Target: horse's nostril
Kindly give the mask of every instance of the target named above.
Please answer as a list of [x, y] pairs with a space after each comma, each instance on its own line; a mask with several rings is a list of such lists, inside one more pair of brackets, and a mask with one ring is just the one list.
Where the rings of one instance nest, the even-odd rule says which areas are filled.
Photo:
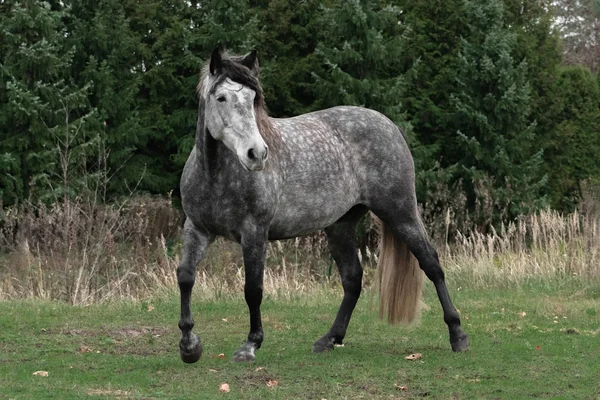
[[251, 160], [255, 160], [257, 158], [256, 153], [254, 149], [250, 149], [247, 154], [249, 159]]

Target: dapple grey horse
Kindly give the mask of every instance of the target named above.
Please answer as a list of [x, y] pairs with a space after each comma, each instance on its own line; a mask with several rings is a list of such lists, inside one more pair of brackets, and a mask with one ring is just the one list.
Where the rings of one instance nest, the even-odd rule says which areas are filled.
[[429, 242], [419, 216], [415, 192], [413, 159], [403, 135], [394, 123], [378, 112], [360, 107], [337, 107], [285, 119], [268, 118], [259, 79], [259, 68], [255, 51], [243, 56], [229, 56], [215, 48], [208, 64], [203, 70], [198, 88], [199, 105], [195, 145], [186, 163], [181, 180], [181, 193], [185, 215], [183, 256], [177, 271], [181, 300], [180, 328], [182, 332], [180, 350], [182, 361], [195, 363], [202, 355], [202, 342], [192, 331], [194, 324], [190, 307], [191, 292], [195, 281], [197, 265], [216, 235], [238, 242], [242, 246], [245, 276], [244, 293], [250, 316], [250, 331], [246, 341], [234, 355], [234, 361], [251, 361], [264, 340], [260, 309], [263, 293], [263, 275], [268, 241], [295, 237], [323, 229], [327, 236], [331, 253], [339, 269], [344, 291], [342, 303], [330, 330], [315, 342], [312, 350], [319, 352], [330, 350], [344, 339], [350, 318], [361, 292], [362, 269], [358, 256], [355, 235], [356, 225], [369, 210], [381, 221], [382, 241], [379, 259], [380, 299], [380, 315], [386, 314], [390, 322], [412, 322], [419, 312], [423, 271], [435, 286], [449, 331], [450, 342], [454, 352], [468, 349], [469, 338], [461, 329], [459, 316], [450, 299], [436, 251]]

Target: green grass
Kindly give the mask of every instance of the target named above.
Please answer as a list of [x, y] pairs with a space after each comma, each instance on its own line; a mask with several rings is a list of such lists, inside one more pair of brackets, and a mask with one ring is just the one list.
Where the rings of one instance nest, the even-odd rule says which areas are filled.
[[[193, 304], [196, 328], [204, 343], [204, 355], [198, 363], [188, 366], [180, 361], [178, 351], [179, 332], [177, 325], [179, 306], [176, 294], [153, 299], [146, 303], [134, 302], [75, 307], [59, 303], [31, 301], [0, 301], [0, 399], [89, 398], [301, 399], [454, 398], [539, 398], [600, 399], [600, 288], [570, 286], [557, 289], [535, 286], [514, 290], [453, 290], [454, 300], [463, 318], [463, 327], [471, 337], [471, 350], [460, 354], [452, 354], [438, 303], [427, 284], [426, 302], [429, 306], [417, 327], [391, 327], [379, 321], [372, 310], [375, 303], [369, 292], [363, 295], [349, 328], [345, 346], [326, 354], [311, 354], [312, 343], [327, 330], [337, 310], [340, 294], [336, 291], [288, 300], [265, 299], [263, 306], [265, 341], [253, 364], [233, 364], [230, 358], [247, 334], [248, 320], [245, 303], [238, 299]], [[405, 356], [418, 352], [424, 354], [420, 361], [406, 361]], [[230, 393], [219, 393], [221, 382], [230, 384]], [[31, 375], [38, 370], [48, 371], [49, 377]], [[269, 388], [268, 381], [278, 383]]]

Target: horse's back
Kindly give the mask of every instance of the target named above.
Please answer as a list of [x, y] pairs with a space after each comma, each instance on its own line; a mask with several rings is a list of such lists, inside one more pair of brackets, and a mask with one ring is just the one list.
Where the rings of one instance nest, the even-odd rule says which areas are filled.
[[336, 221], [355, 205], [360, 204], [371, 206], [375, 197], [388, 192], [400, 192], [414, 187], [414, 169], [411, 155], [402, 133], [387, 117], [375, 111], [358, 107], [335, 107], [285, 119], [273, 119], [273, 124], [279, 132], [285, 145], [285, 151], [278, 155], [283, 181], [278, 210], [272, 229], [273, 237], [289, 237], [323, 228]]
[[[389, 185], [398, 180], [408, 180], [414, 184], [414, 163], [404, 135], [394, 123], [381, 113], [367, 108], [347, 106], [341, 106], [310, 113], [287, 119], [275, 119], [274, 121], [284, 140], [292, 158], [307, 157], [314, 170], [322, 170], [333, 169], [337, 172], [343, 169], [362, 187], [380, 184]], [[311, 168], [304, 164], [303, 168]]]

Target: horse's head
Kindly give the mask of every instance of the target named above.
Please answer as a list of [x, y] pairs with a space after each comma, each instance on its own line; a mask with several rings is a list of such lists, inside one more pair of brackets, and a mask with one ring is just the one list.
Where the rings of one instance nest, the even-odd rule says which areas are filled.
[[258, 64], [255, 50], [245, 56], [231, 58], [223, 55], [220, 49], [216, 48], [212, 53], [208, 71], [201, 85], [201, 95], [205, 104], [205, 112], [204, 119], [205, 127], [213, 138], [224, 143], [226, 147], [235, 153], [243, 166], [247, 169], [253, 171], [259, 171], [264, 168], [268, 155], [268, 148], [260, 133], [257, 121], [257, 108], [263, 106], [262, 93], [258, 79]]

